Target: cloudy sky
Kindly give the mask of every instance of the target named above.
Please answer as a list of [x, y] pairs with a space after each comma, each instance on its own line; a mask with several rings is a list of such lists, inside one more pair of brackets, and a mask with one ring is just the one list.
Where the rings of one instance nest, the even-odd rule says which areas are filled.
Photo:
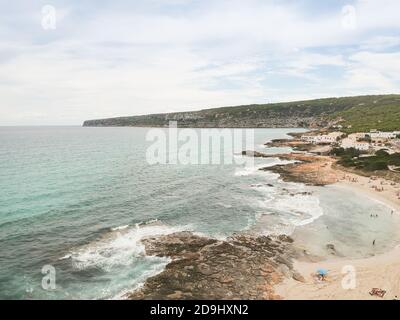
[[52, 1], [0, 0], [0, 125], [42, 125], [81, 124], [84, 119], [188, 110], [220, 106], [363, 94], [400, 93], [400, 0], [250, 0], [244, 1], [226, 0], [120, 0]]

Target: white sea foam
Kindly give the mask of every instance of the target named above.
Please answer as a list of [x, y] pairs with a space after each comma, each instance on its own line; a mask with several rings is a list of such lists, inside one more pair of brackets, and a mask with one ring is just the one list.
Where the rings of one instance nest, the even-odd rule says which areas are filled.
[[288, 160], [281, 160], [277, 158], [270, 158], [270, 161], [252, 166], [247, 167], [239, 168], [235, 171], [235, 176], [247, 176], [257, 174], [268, 174], [273, 175], [278, 177], [280, 175], [265, 171], [259, 170], [263, 168], [268, 168], [277, 165], [285, 165], [293, 163], [295, 163], [298, 161]]
[[[159, 263], [153, 264], [150, 268], [146, 270], [134, 280], [135, 285], [134, 283], [128, 288], [124, 289], [115, 295], [110, 298], [110, 300], [126, 300], [128, 294], [133, 292], [141, 288], [144, 284], [147, 278], [151, 277], [160, 273], [163, 271], [166, 265], [170, 260], [171, 259], [163, 259], [166, 260], [162, 263]], [[159, 257], [149, 257], [150, 260], [152, 258], [155, 259]]]
[[111, 229], [112, 231], [123, 230], [129, 227], [129, 225], [122, 225], [124, 226], [120, 226], [112, 228]]
[[[187, 230], [187, 227], [175, 227], [167, 226], [157, 222], [152, 223], [138, 224], [134, 227], [120, 228], [110, 232], [101, 238], [95, 241], [90, 244], [77, 249], [71, 255], [73, 267], [80, 270], [90, 268], [100, 268], [105, 271], [111, 271], [116, 266], [127, 266], [133, 263], [136, 259], [146, 257], [145, 248], [141, 240], [147, 237], [154, 237], [169, 234], [180, 231]], [[163, 265], [166, 262], [164, 258], [158, 258]]]
[[264, 234], [292, 234], [296, 227], [302, 226], [311, 223], [323, 215], [323, 209], [321, 208], [318, 195], [312, 193], [312, 189], [300, 183], [288, 183], [278, 179], [270, 183], [258, 184], [252, 185], [253, 189], [259, 191], [263, 196], [263, 200], [256, 201], [260, 210], [256, 216], [257, 223], [253, 229], [257, 232]]
[[256, 216], [256, 220], [260, 221], [260, 217], [264, 216], [263, 220], [267, 226], [264, 228], [254, 227], [256, 229], [276, 234], [291, 234], [296, 227], [311, 223], [323, 215], [323, 211], [319, 204], [319, 200], [318, 196], [309, 193], [309, 188], [300, 183], [290, 183], [282, 181], [279, 174], [258, 169], [271, 167], [277, 165], [285, 165], [298, 162], [291, 160], [282, 160], [278, 158], [270, 158], [266, 159], [258, 159], [267, 161], [254, 166], [240, 169], [235, 172], [235, 176], [246, 176], [260, 174], [268, 178], [268, 183], [259, 183], [251, 185], [251, 188], [263, 194], [263, 200], [256, 200], [255, 203], [261, 211]]
[[269, 208], [269, 209], [279, 213], [279, 217], [282, 223], [285, 225], [287, 224], [295, 227], [302, 226], [311, 223], [323, 215], [323, 210], [320, 205], [319, 198], [313, 195], [295, 194], [282, 194], [270, 200], [269, 200], [265, 207]]
[[246, 167], [238, 169], [237, 168], [234, 174], [236, 176], [248, 176], [254, 174], [256, 174], [259, 169], [263, 167], [260, 166], [254, 166], [250, 167]]
[[197, 231], [192, 231], [192, 234], [196, 236], [202, 237], [211, 238], [222, 241], [226, 240], [228, 237], [227, 235], [220, 233], [214, 233], [211, 235], [207, 234], [203, 232]]
[[58, 260], [61, 260], [59, 261], [63, 260], [70, 259], [72, 255], [71, 254], [67, 254], [64, 256], [59, 258]]
[[[103, 289], [100, 298], [119, 299], [126, 299], [127, 294], [140, 288], [145, 282], [147, 278], [154, 276], [162, 272], [171, 259], [167, 257], [150, 256], [146, 254], [145, 247], [141, 240], [151, 237], [156, 237], [181, 231], [192, 230], [191, 226], [186, 226], [174, 227], [163, 224], [155, 218], [154, 220], [138, 223], [133, 226], [123, 226], [114, 228], [109, 232], [99, 239], [85, 246], [78, 248], [70, 254], [73, 268], [80, 270], [84, 270], [92, 268], [97, 268], [109, 273], [115, 278], [117, 282], [123, 280], [125, 288], [117, 293], [108, 288]], [[134, 278], [119, 278], [121, 267], [127, 267], [131, 270], [136, 269]], [[127, 277], [126, 274], [121, 277]]]

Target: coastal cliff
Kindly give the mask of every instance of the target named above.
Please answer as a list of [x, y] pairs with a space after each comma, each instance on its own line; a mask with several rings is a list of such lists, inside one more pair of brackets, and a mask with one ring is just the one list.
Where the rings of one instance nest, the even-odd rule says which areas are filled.
[[83, 126], [92, 127], [122, 126], [145, 127], [167, 127], [170, 121], [178, 121], [179, 127], [205, 128], [271, 128], [278, 127], [283, 128], [302, 127], [313, 128], [328, 127], [336, 124], [340, 124], [349, 131], [364, 129], [393, 130], [397, 128], [400, 122], [400, 95], [381, 95], [377, 96], [365, 96], [321, 99], [314, 100], [267, 104], [259, 104], [217, 108], [188, 112], [166, 113], [90, 120], [84, 121]]

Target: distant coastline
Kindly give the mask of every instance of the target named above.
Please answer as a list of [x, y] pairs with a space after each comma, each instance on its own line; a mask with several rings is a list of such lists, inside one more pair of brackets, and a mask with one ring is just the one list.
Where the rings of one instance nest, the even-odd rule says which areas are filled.
[[354, 132], [358, 130], [374, 129], [383, 130], [395, 130], [400, 120], [400, 95], [376, 95], [374, 96], [362, 96], [320, 99], [303, 101], [263, 104], [258, 104], [208, 109], [194, 111], [119, 117], [84, 121], [83, 126], [92, 127], [124, 126], [143, 127], [167, 127], [170, 121], [178, 121], [179, 127], [186, 128], [293, 128], [320, 128], [333, 126], [339, 123], [348, 132]]

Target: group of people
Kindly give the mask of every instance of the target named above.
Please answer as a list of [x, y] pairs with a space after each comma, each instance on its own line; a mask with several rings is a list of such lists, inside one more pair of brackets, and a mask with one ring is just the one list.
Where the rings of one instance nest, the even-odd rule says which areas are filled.
[[374, 189], [378, 192], [383, 192], [384, 191], [384, 187], [380, 187], [373, 185], [375, 186], [372, 186], [370, 187]]
[[355, 182], [354, 183], [358, 182], [358, 178], [357, 177], [353, 177], [345, 175], [342, 177], [342, 180], [347, 180], [351, 182]]
[[[370, 214], [370, 217], [377, 218], [379, 217], [378, 214]], [[375, 238], [372, 243], [373, 246], [375, 246], [376, 240]], [[394, 211], [393, 208], [391, 211], [391, 215], [393, 215]]]

